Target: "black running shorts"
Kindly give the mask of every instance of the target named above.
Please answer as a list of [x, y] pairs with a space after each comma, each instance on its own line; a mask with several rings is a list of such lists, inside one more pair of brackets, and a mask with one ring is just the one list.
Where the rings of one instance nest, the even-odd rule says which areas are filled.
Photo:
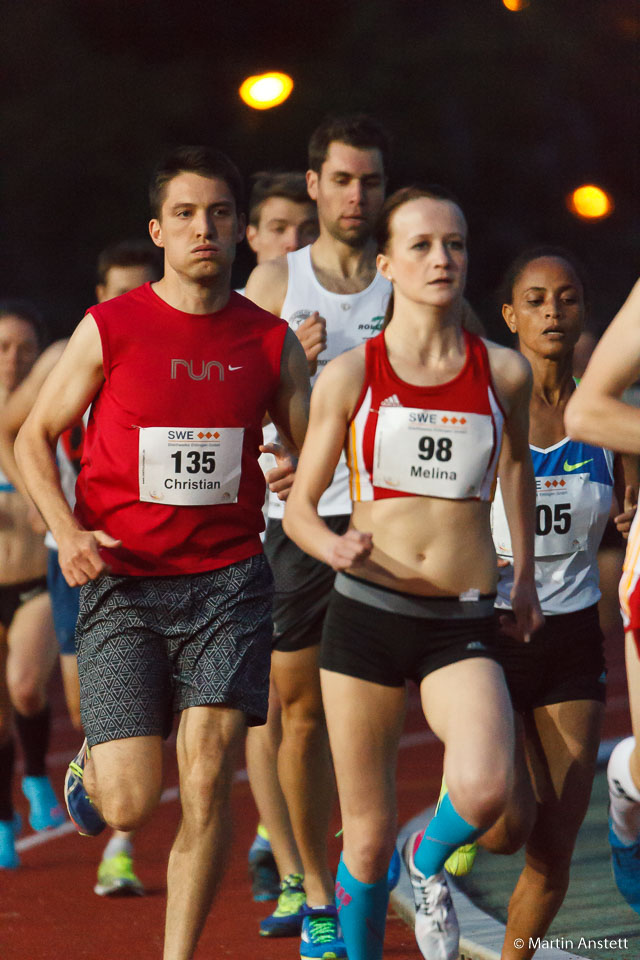
[[205, 573], [172, 577], [103, 576], [82, 586], [76, 639], [81, 689], [81, 718], [90, 745], [133, 736], [169, 734], [173, 712], [200, 705], [223, 705], [245, 712], [249, 726], [264, 723], [267, 715], [272, 625], [271, 612], [273, 580], [266, 558], [261, 554], [232, 565]]
[[40, 577], [31, 580], [8, 585], [0, 585], [0, 624], [8, 630], [18, 609], [24, 604], [47, 591], [46, 577]]
[[[333, 590], [324, 626], [320, 659], [321, 668], [386, 686], [401, 687], [408, 678], [419, 684], [425, 676], [440, 668], [462, 660], [480, 657], [495, 659], [493, 648], [495, 625], [492, 597], [473, 602], [460, 601], [456, 598], [424, 598], [403, 594], [360, 580], [356, 590], [371, 601], [366, 603]], [[399, 601], [415, 611], [414, 615], [391, 609]], [[478, 615], [474, 616], [474, 607], [478, 607]]]
[[[592, 700], [604, 703], [606, 698], [606, 664], [603, 649], [604, 639], [599, 622], [597, 604], [579, 611], [546, 616], [544, 626], [534, 634], [528, 644], [508, 637], [499, 630], [496, 640], [496, 655], [503, 668], [515, 710], [521, 713], [529, 712], [537, 707], [575, 700]], [[498, 616], [512, 616], [511, 612], [498, 610]]]
[[[268, 518], [264, 549], [274, 575], [275, 591], [273, 612], [274, 626], [273, 649], [283, 652], [293, 652], [320, 644], [323, 624], [336, 573], [332, 568], [304, 552], [285, 534], [280, 520]], [[342, 535], [348, 528], [350, 520], [348, 516], [322, 517], [333, 532]]]

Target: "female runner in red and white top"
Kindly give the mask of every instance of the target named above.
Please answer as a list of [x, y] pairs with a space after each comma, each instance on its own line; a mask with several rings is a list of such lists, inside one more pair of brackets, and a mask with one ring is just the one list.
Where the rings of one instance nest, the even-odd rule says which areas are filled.
[[[512, 711], [501, 668], [492, 657], [497, 567], [490, 526], [490, 505], [498, 469], [514, 543], [513, 607], [523, 639], [542, 624], [533, 577], [534, 480], [528, 446], [529, 365], [517, 354], [465, 332], [461, 326], [467, 260], [465, 219], [458, 205], [439, 189], [407, 188], [389, 197], [380, 220], [378, 270], [394, 284], [384, 333], [331, 362], [319, 378], [312, 400], [310, 425], [284, 521], [286, 532], [304, 549], [339, 571], [325, 627], [321, 657], [323, 695], [339, 790], [344, 831], [344, 851], [337, 878], [337, 903], [350, 960], [380, 960], [388, 895], [386, 873], [396, 834], [394, 769], [405, 709], [405, 681], [412, 678], [419, 686], [425, 717], [445, 745], [445, 772], [449, 791], [422, 837], [411, 838], [404, 852], [416, 899], [416, 937], [424, 957], [458, 957], [458, 926], [442, 869], [452, 847], [476, 837], [496, 820], [504, 808], [512, 777], [513, 749]], [[331, 532], [317, 514], [317, 502], [330, 480], [343, 447], [347, 448], [353, 503], [352, 527], [341, 537]]]

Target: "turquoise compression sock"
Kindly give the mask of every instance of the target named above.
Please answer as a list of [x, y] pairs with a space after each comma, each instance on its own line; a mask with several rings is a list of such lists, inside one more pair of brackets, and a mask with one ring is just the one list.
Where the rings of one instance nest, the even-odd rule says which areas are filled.
[[336, 878], [336, 895], [335, 900], [349, 960], [382, 960], [387, 908], [389, 896], [387, 874], [383, 875], [376, 883], [370, 884], [359, 881], [351, 875], [341, 855]]
[[440, 872], [450, 854], [460, 846], [470, 843], [477, 839], [484, 831], [472, 826], [460, 816], [452, 805], [449, 794], [445, 794], [436, 813], [429, 823], [414, 855], [414, 861], [419, 870], [428, 877]]

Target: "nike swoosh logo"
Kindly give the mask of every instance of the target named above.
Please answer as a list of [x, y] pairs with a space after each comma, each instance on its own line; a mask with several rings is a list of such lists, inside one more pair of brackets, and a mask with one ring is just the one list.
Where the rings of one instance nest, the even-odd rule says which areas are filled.
[[228, 366], [229, 371], [235, 371], [243, 368], [241, 367], [243, 366], [233, 366], [229, 365], [229, 368]]
[[565, 460], [563, 467], [566, 472], [570, 472], [575, 470], [589, 463], [593, 462], [593, 457], [591, 459], [571, 465]]

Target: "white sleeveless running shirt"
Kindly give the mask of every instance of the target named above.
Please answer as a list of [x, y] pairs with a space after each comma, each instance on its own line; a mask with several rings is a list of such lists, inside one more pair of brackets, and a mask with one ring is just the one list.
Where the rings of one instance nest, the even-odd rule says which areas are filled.
[[[370, 285], [359, 293], [340, 294], [329, 291], [320, 284], [315, 275], [311, 259], [311, 246], [307, 246], [287, 255], [289, 273], [287, 291], [281, 314], [294, 331], [309, 316], [316, 310], [326, 321], [327, 347], [318, 357], [317, 373], [311, 378], [312, 386], [325, 365], [340, 354], [359, 345], [380, 332], [392, 285], [378, 273]], [[348, 472], [345, 457], [342, 453], [331, 484], [319, 500], [318, 513], [323, 516], [347, 515], [351, 513]], [[284, 503], [271, 493], [269, 499], [269, 517], [281, 519], [284, 514]], [[271, 434], [265, 432], [265, 442], [272, 442], [275, 436], [275, 428], [270, 424]]]

